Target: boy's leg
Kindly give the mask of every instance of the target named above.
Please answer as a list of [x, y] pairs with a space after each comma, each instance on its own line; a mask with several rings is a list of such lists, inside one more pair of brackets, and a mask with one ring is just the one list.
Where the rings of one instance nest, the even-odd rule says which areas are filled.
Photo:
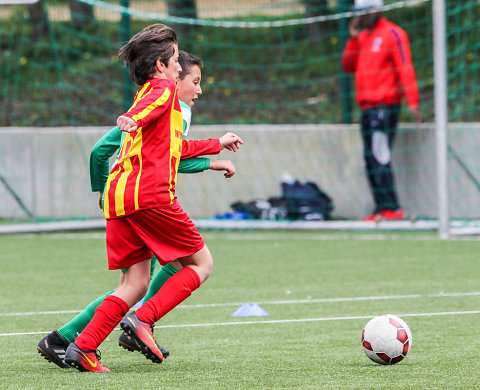
[[[148, 291], [143, 300], [143, 302], [148, 301], [151, 297], [155, 295], [167, 280], [176, 273], [182, 266], [176, 261], [164, 266], [159, 270], [153, 279], [151, 283]], [[123, 331], [120, 334], [118, 341], [119, 345], [125, 349], [132, 352], [141, 350], [137, 342]], [[157, 343], [157, 345], [161, 352], [164, 358], [167, 358], [171, 353], [164, 347]], [[158, 263], [155, 257], [152, 258], [152, 263]]]
[[168, 263], [159, 270], [151, 282], [150, 286], [144, 298], [144, 302], [146, 302], [157, 293], [167, 280], [171, 277], [178, 272], [180, 267], [176, 267], [173, 263]]
[[[93, 301], [80, 313], [69, 322], [58, 329], [48, 334], [40, 340], [37, 347], [37, 351], [47, 360], [54, 363], [61, 368], [71, 368], [64, 361], [65, 352], [69, 344], [75, 340], [75, 339], [85, 327], [93, 317], [95, 310], [103, 301], [106, 297], [113, 293], [114, 289]], [[124, 277], [123, 272], [120, 277], [119, 286], [123, 283]]]
[[98, 306], [92, 319], [76, 339], [74, 343], [71, 343], [67, 349], [65, 356], [65, 362], [73, 366], [81, 371], [105, 371], [104, 367], [99, 362], [95, 352], [98, 347], [127, 313], [130, 307], [144, 294], [149, 282], [149, 277], [150, 259], [134, 264], [127, 268], [124, 281], [115, 291], [114, 293], [104, 299], [102, 303]]
[[80, 313], [69, 322], [57, 330], [50, 333], [43, 338], [39, 343], [36, 350], [47, 360], [54, 363], [61, 368], [70, 368], [64, 361], [65, 352], [69, 344], [74, 341], [78, 334], [82, 331], [92, 318], [95, 312], [95, 309], [104, 301], [102, 300], [114, 292], [112, 290], [92, 302]]
[[203, 283], [209, 276], [213, 268], [213, 259], [206, 244], [201, 250], [190, 256], [180, 259], [179, 262], [185, 267], [168, 280], [157, 293], [140, 307], [136, 312], [140, 320], [149, 323], [153, 324], [175, 307], [191, 295], [191, 293]]
[[121, 325], [122, 329], [134, 338], [140, 347], [142, 353], [148, 358], [155, 362], [163, 360], [163, 357], [156, 355], [153, 350], [154, 345], [153, 330], [153, 324], [158, 320], [183, 301], [208, 278], [213, 268], [213, 259], [208, 249], [205, 245], [202, 249], [193, 255], [178, 260], [184, 267], [173, 276], [167, 280], [157, 293], [140, 307], [135, 313], [131, 313], [122, 320]]
[[93, 301], [80, 313], [69, 322], [57, 330], [58, 334], [68, 343], [74, 342], [75, 339], [78, 335], [85, 327], [90, 321], [94, 315], [96, 309], [103, 301], [106, 297], [112, 294], [115, 290], [111, 290], [111, 291], [105, 294]]

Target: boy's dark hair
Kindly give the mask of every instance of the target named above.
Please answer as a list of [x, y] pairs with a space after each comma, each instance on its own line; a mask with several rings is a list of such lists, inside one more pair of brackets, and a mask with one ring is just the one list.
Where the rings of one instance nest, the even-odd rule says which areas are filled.
[[203, 67], [203, 63], [201, 59], [197, 56], [193, 54], [180, 50], [179, 53], [179, 64], [181, 65], [182, 71], [179, 75], [179, 79], [183, 80], [184, 79], [186, 75], [190, 73], [190, 68], [195, 65], [197, 65], [200, 69]]
[[122, 47], [119, 51], [119, 58], [124, 61], [125, 66], [130, 68], [129, 73], [130, 79], [139, 85], [143, 85], [147, 80], [151, 78], [155, 71], [155, 65], [158, 58], [163, 64], [167, 65], [174, 52], [173, 44], [177, 44], [177, 36], [175, 31], [171, 28], [162, 24], [154, 24], [147, 27], [132, 37], [127, 44]]

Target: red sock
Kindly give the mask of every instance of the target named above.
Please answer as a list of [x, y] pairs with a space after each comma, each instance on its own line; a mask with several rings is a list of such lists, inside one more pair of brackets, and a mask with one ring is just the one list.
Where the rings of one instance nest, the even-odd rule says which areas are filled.
[[127, 313], [129, 309], [128, 304], [120, 298], [111, 294], [105, 298], [102, 303], [98, 306], [92, 319], [80, 334], [74, 341], [79, 348], [85, 351], [95, 351], [98, 347]]
[[158, 292], [139, 308], [136, 312], [137, 317], [142, 321], [151, 324], [153, 324], [191, 295], [192, 292], [200, 286], [201, 282], [197, 273], [191, 267], [185, 267], [168, 279]]

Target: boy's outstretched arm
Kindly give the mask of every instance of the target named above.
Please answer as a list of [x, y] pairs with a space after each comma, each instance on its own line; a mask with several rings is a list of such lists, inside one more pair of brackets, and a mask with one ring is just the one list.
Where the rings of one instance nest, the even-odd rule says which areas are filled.
[[220, 138], [196, 140], [187, 140], [183, 139], [182, 152], [181, 159], [186, 159], [188, 158], [211, 154], [218, 154], [225, 148], [236, 153], [243, 141], [238, 135], [229, 132]]
[[225, 178], [230, 178], [235, 174], [236, 170], [234, 164], [229, 160], [210, 160], [210, 168], [208, 169], [219, 171], [226, 171], [224, 174]]
[[178, 173], [187, 174], [197, 173], [202, 172], [210, 168], [211, 164], [209, 158], [199, 157], [193, 157], [195, 158], [182, 159], [179, 164], [178, 169]]
[[243, 144], [243, 140], [237, 135], [233, 133], [229, 132], [228, 131], [225, 135], [220, 138], [220, 144], [222, 149], [226, 148], [228, 150], [235, 152], [239, 149], [241, 144]]
[[180, 161], [178, 169], [178, 173], [184, 173], [190, 174], [195, 173], [202, 172], [208, 169], [218, 171], [225, 171], [224, 175], [226, 178], [230, 178], [236, 173], [236, 169], [233, 163], [229, 160], [211, 160], [203, 157], [199, 158], [194, 158], [184, 159]]

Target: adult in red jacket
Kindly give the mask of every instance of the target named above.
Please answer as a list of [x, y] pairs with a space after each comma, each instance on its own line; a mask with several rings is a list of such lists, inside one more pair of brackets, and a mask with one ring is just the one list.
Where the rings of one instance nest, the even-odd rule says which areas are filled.
[[355, 0], [356, 9], [366, 9], [365, 13], [352, 19], [349, 26], [350, 39], [346, 43], [342, 58], [342, 64], [345, 72], [355, 73], [356, 98], [362, 112], [361, 119], [361, 129], [363, 144], [363, 151], [369, 183], [375, 203], [374, 212], [363, 219], [369, 221], [384, 219], [394, 220], [404, 218], [404, 210], [400, 206], [396, 192], [391, 160], [393, 147], [402, 100], [404, 95], [418, 125], [422, 122], [422, 117], [419, 107], [419, 95], [415, 73], [412, 63], [408, 37], [404, 30], [386, 19], [381, 11], [383, 0]]

